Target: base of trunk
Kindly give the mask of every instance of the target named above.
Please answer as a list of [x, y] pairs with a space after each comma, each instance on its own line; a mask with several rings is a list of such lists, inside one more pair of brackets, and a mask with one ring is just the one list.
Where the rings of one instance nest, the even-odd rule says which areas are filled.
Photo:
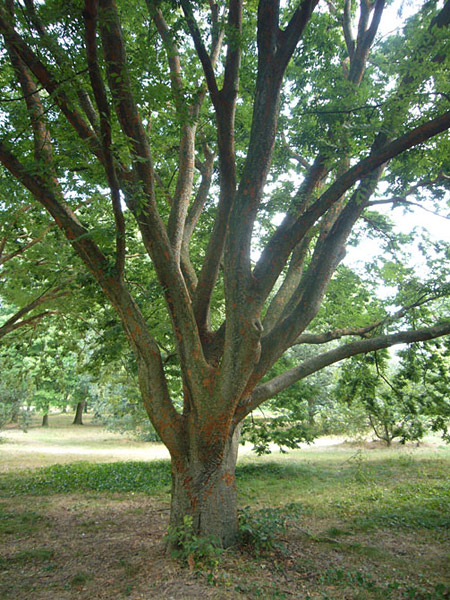
[[239, 436], [238, 430], [226, 445], [224, 453], [221, 461], [209, 461], [191, 460], [186, 468], [182, 471], [177, 471], [173, 466], [172, 473], [172, 494], [170, 524], [172, 529], [186, 526], [184, 520], [186, 516], [191, 517], [193, 533], [200, 537], [207, 537], [218, 546], [225, 548], [235, 543], [237, 539], [238, 528], [237, 509], [237, 499], [235, 475]]

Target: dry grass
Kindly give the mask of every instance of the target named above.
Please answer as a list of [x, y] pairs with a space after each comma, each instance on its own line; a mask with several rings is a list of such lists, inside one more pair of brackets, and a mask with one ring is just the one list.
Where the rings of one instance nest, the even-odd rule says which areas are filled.
[[0, 464], [0, 472], [8, 472], [23, 469], [48, 466], [54, 464], [65, 464], [80, 460], [96, 462], [109, 462], [137, 460], [143, 461], [157, 459], [169, 458], [169, 453], [162, 444], [155, 443], [139, 442], [125, 437], [119, 433], [108, 432], [102, 427], [92, 422], [92, 418], [89, 414], [83, 416], [84, 425], [80, 426], [72, 426], [73, 415], [50, 415], [50, 426], [46, 428], [41, 427], [36, 418], [26, 432], [14, 427], [9, 427], [0, 433], [0, 450], [2, 457]]

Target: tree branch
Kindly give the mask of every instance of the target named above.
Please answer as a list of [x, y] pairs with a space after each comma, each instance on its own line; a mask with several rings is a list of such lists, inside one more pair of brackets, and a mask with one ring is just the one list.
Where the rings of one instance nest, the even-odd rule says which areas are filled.
[[236, 102], [239, 83], [239, 70], [241, 53], [240, 40], [242, 25], [242, 0], [230, 0], [228, 19], [229, 35], [223, 87], [218, 94], [217, 102], [212, 98], [216, 112], [218, 140], [218, 147], [220, 182], [220, 192], [216, 218], [206, 251], [201, 271], [198, 280], [194, 304], [194, 309], [197, 323], [202, 335], [209, 330], [209, 310], [212, 293], [218, 274], [224, 249], [229, 219], [235, 196], [237, 183], [235, 150], [234, 129]]
[[[37, 12], [34, 0], [25, 0], [26, 14], [27, 17], [43, 42], [51, 53], [56, 63], [62, 69], [67, 66], [67, 56], [63, 49], [49, 36], [46, 28], [41, 21]], [[81, 106], [91, 125], [94, 131], [98, 134], [98, 126], [99, 118], [92, 104], [92, 102], [87, 91], [81, 87], [79, 79], [77, 81], [76, 90], [75, 90]]]
[[20, 328], [25, 327], [30, 325], [34, 325], [48, 315], [56, 314], [60, 311], [45, 311], [36, 315], [32, 316], [22, 320], [14, 323], [10, 323], [9, 321], [2, 326], [0, 326], [0, 339], [6, 335]]
[[405, 316], [412, 309], [417, 308], [441, 297], [443, 294], [435, 294], [428, 296], [424, 294], [415, 302], [403, 307], [394, 313], [367, 326], [358, 328], [342, 328], [318, 334], [313, 334], [303, 333], [296, 339], [293, 345], [309, 344], [316, 345], [322, 344], [349, 336], [367, 337], [368, 334], [381, 327], [391, 324]]
[[0, 8], [0, 30], [3, 34], [7, 43], [11, 45], [36, 78], [52, 97], [67, 119], [81, 138], [86, 141], [91, 149], [98, 158], [102, 161], [102, 155], [99, 141], [95, 133], [87, 123], [83, 119], [76, 109], [71, 108], [69, 100], [65, 92], [60, 89], [60, 83], [55, 80], [48, 70], [29, 47], [23, 39], [14, 29], [10, 22], [7, 14], [1, 6]]
[[157, 209], [154, 192], [154, 179], [153, 164], [149, 144], [132, 91], [123, 36], [114, 0], [100, 0], [100, 27], [110, 89], [112, 93], [120, 125], [128, 139], [133, 158], [133, 168], [139, 191], [125, 198], [139, 225], [145, 246], [153, 262], [159, 280], [163, 287], [166, 303], [172, 319], [175, 339], [182, 362], [186, 365], [185, 380], [187, 395], [195, 402], [199, 395], [194, 392], [201, 388], [203, 380], [209, 375], [209, 367], [204, 359], [202, 347], [188, 291], [168, 237], [166, 229]]
[[316, 316], [329, 283], [339, 263], [345, 255], [345, 244], [351, 232], [356, 221], [362, 213], [377, 185], [383, 170], [383, 165], [366, 178], [354, 192], [328, 233], [324, 231], [317, 241], [311, 261], [307, 271], [280, 316], [277, 324], [262, 340], [262, 349], [260, 363], [255, 371], [254, 378], [262, 375], [261, 367], [265, 372], [305, 329], [312, 320]]
[[41, 241], [45, 236], [56, 224], [52, 224], [45, 228], [43, 232], [37, 237], [31, 240], [24, 245], [20, 248], [5, 255], [2, 255], [2, 251], [7, 241], [6, 235], [2, 240], [0, 244], [0, 265], [4, 264], [10, 260], [22, 254], [27, 250], [35, 245]]
[[98, 14], [98, 0], [85, 0], [85, 9], [83, 13], [85, 24], [85, 37], [90, 79], [100, 118], [100, 127], [105, 171], [110, 191], [116, 230], [116, 251], [115, 268], [118, 278], [122, 280], [125, 263], [126, 239], [125, 221], [121, 205], [119, 180], [116, 173], [114, 161], [111, 149], [112, 138], [111, 127], [111, 116], [106, 91], [101, 74], [98, 62], [97, 43], [96, 38]]
[[321, 216], [359, 180], [365, 177], [372, 171], [401, 153], [447, 130], [450, 126], [450, 110], [437, 117], [420, 125], [392, 141], [387, 143], [356, 164], [338, 178], [327, 189], [316, 201], [292, 223], [292, 219], [286, 219], [279, 227], [268, 243], [264, 252], [255, 267], [253, 275], [257, 280], [257, 285], [262, 302], [267, 297], [293, 249]]
[[311, 231], [299, 244], [294, 250], [292, 254], [288, 270], [285, 278], [279, 289], [270, 303], [263, 321], [264, 332], [268, 333], [274, 327], [292, 297], [300, 282], [303, 273], [304, 263], [307, 256], [313, 232]]
[[236, 422], [240, 421], [248, 414], [263, 402], [272, 397], [296, 382], [325, 367], [336, 363], [342, 360], [358, 354], [363, 354], [400, 344], [408, 344], [433, 339], [450, 334], [450, 322], [445, 322], [426, 329], [404, 331], [393, 334], [383, 335], [368, 339], [352, 342], [306, 360], [298, 366], [255, 388], [247, 403], [239, 407], [235, 417]]
[[69, 295], [70, 291], [61, 291], [61, 286], [58, 286], [50, 290], [45, 291], [41, 295], [18, 311], [3, 324], [0, 328], [0, 338], [17, 329], [23, 327], [43, 318], [50, 314], [54, 314], [58, 311], [46, 311], [37, 315], [32, 316], [26, 319], [21, 319], [27, 314], [40, 305], [65, 296]]
[[310, 19], [312, 14], [318, 3], [318, 0], [302, 0], [298, 8], [296, 9], [284, 31], [278, 30], [278, 40], [279, 46], [277, 54], [281, 65], [283, 69], [286, 67], [295, 50], [304, 30]]
[[218, 98], [219, 94], [212, 61], [208, 53], [202, 40], [200, 31], [197, 24], [193, 13], [191, 4], [189, 0], [179, 0], [182, 7], [191, 36], [194, 42], [195, 47], [204, 71], [205, 77], [212, 101], [217, 110]]
[[345, 0], [344, 7], [343, 21], [343, 25], [344, 37], [350, 61], [350, 63], [352, 62], [356, 44], [355, 37], [352, 30], [351, 0]]

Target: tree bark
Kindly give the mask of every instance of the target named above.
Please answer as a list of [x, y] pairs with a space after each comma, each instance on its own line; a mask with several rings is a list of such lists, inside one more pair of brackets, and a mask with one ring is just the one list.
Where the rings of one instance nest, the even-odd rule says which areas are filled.
[[235, 472], [241, 426], [238, 426], [227, 442], [222, 456], [215, 460], [211, 460], [207, 455], [202, 459], [196, 447], [190, 449], [188, 461], [180, 468], [172, 461], [172, 494], [170, 520], [170, 528], [182, 526], [186, 515], [193, 518], [193, 530], [196, 535], [209, 538], [220, 547], [228, 547], [236, 542], [238, 530], [237, 507], [237, 500]]
[[48, 427], [49, 424], [48, 419], [48, 413], [45, 413], [43, 416], [42, 423], [42, 427]]
[[83, 411], [85, 404], [85, 400], [81, 400], [83, 401], [77, 403], [76, 411], [75, 416], [73, 423], [75, 425], [83, 425], [82, 419]]

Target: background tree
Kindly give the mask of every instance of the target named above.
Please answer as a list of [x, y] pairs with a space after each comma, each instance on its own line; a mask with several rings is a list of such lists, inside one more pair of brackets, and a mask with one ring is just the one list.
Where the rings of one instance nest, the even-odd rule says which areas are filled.
[[[216, 2], [154, 2], [86, 0], [84, 4], [3, 0], [0, 5], [0, 28], [5, 46], [0, 58], [3, 84], [1, 164], [53, 218], [117, 313], [135, 356], [143, 403], [154, 428], [171, 453], [173, 480], [171, 525], [181, 525], [186, 514], [192, 515], [194, 531], [226, 545], [234, 541], [237, 527], [234, 473], [240, 422], [259, 405], [301, 379], [346, 357], [391, 346], [434, 338], [450, 333], [450, 320], [419, 320], [411, 327], [404, 319], [409, 310], [441, 295], [439, 284], [409, 293], [407, 302], [374, 317], [370, 304], [358, 316], [341, 314], [340, 325], [329, 331], [316, 321], [354, 226], [371, 227], [379, 204], [409, 205], [412, 194], [421, 204], [430, 189], [438, 200], [448, 188], [449, 64], [448, 5], [440, 12], [433, 2], [424, 4], [399, 33], [382, 40], [377, 34], [386, 2], [318, 4], [317, 0], [289, 1], [283, 9], [277, 0]], [[302, 343], [318, 348], [314, 355], [266, 382], [261, 380], [289, 348]], [[176, 356], [183, 395], [183, 407], [179, 411], [166, 375], [165, 353]], [[149, 315], [157, 289], [164, 300], [164, 326], [154, 328]], [[273, 214], [281, 215], [281, 225], [274, 226]], [[151, 279], [153, 294], [145, 295]], [[336, 340], [334, 348], [321, 345]]]

